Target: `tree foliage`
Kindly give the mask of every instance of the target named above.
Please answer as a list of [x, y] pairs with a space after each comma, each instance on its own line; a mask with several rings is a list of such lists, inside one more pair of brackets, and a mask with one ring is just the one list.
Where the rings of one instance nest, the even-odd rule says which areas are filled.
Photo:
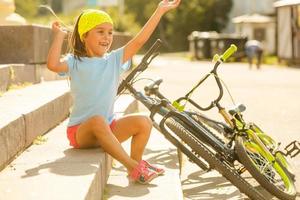
[[22, 16], [27, 17], [32, 17], [36, 16], [39, 12], [39, 5], [46, 4], [47, 2], [47, 0], [25, 0], [27, 1], [21, 0], [17, 0], [13, 1], [15, 2], [16, 11], [14, 11]]
[[[232, 5], [232, 0], [191, 0], [187, 1], [181, 1], [180, 5], [177, 9], [170, 12], [162, 18], [161, 22], [155, 34], [151, 39], [153, 40], [159, 37], [173, 50], [186, 50], [188, 47], [188, 42], [187, 38], [189, 34], [193, 31], [215, 31], [220, 32], [226, 25], [228, 21], [228, 15], [231, 9]], [[128, 13], [129, 12], [134, 13], [135, 21], [142, 26], [152, 14], [156, 8], [159, 1], [147, 0], [125, 0], [126, 9]]]
[[[158, 27], [148, 43], [149, 46], [157, 38], [161, 38], [164, 42], [169, 50], [176, 51], [188, 49], [188, 40], [187, 38], [190, 33], [194, 31], [215, 31], [220, 32], [226, 25], [228, 21], [228, 15], [232, 6], [232, 0], [190, 0], [184, 1], [182, 0], [179, 7], [166, 14], [162, 19]], [[125, 0], [125, 14], [121, 16], [118, 11], [118, 8], [114, 7], [107, 10], [112, 16], [115, 23], [115, 27], [117, 31], [127, 31], [136, 34], [141, 27], [145, 24], [156, 8], [160, 0]], [[61, 1], [59, 0], [15, 0], [16, 8], [16, 12], [27, 18], [35, 19], [44, 14], [50, 14], [47, 10], [38, 8], [39, 5], [51, 2], [52, 8], [57, 12], [56, 8]], [[80, 8], [79, 11], [85, 8]]]

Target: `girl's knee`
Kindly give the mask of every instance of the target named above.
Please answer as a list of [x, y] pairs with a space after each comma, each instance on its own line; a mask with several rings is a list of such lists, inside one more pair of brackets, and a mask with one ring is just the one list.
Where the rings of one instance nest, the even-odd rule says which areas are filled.
[[150, 132], [152, 128], [152, 120], [147, 116], [140, 116], [138, 120], [137, 119], [137, 123], [140, 128], [140, 129]]

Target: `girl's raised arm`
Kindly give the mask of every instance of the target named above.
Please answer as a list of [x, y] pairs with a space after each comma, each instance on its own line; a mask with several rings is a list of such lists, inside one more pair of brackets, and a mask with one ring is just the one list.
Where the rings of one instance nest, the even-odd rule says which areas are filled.
[[138, 51], [145, 43], [150, 37], [157, 26], [161, 18], [164, 14], [170, 10], [175, 8], [179, 5], [181, 0], [175, 0], [171, 1], [167, 0], [162, 0], [155, 11], [147, 22], [137, 35], [130, 41], [125, 45], [124, 53], [123, 58], [123, 62], [125, 62], [130, 59], [131, 59], [133, 55], [135, 55]]
[[62, 45], [65, 37], [67, 34], [67, 32], [62, 29], [58, 21], [54, 22], [53, 21], [52, 28], [54, 34], [54, 38], [48, 53], [47, 62], [47, 68], [52, 71], [57, 72], [67, 72], [68, 70], [67, 63], [60, 60], [61, 56]]

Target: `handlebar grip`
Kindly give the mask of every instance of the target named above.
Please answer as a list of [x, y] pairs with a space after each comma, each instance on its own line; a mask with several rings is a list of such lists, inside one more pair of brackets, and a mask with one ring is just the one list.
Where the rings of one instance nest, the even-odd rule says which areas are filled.
[[151, 90], [152, 89], [156, 86], [159, 86], [163, 81], [164, 80], [160, 78], [156, 80], [149, 84], [144, 87], [144, 90], [147, 91]]
[[231, 45], [226, 51], [225, 51], [223, 55], [221, 55], [220, 59], [224, 62], [234, 53], [238, 50], [237, 49], [236, 45], [232, 44]]
[[160, 46], [162, 45], [162, 41], [159, 39], [157, 39], [155, 43], [151, 46], [149, 50], [147, 51], [142, 60], [142, 62], [146, 62], [153, 53], [157, 51]]

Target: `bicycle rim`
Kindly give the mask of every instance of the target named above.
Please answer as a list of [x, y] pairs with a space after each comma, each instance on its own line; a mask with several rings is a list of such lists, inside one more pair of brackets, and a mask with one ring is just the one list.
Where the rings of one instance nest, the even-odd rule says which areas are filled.
[[267, 158], [262, 155], [264, 155], [261, 151], [258, 145], [245, 137], [238, 136], [236, 140], [236, 152], [240, 161], [250, 173], [260, 184], [263, 187], [272, 194], [277, 197], [281, 199], [288, 199], [288, 200], [296, 198], [296, 190], [293, 179], [289, 175], [286, 169], [275, 160], [275, 163], [270, 163]]
[[259, 200], [264, 200], [265, 198], [251, 185], [241, 177], [239, 173], [225, 162], [221, 161], [218, 157], [206, 148], [198, 138], [197, 138], [190, 132], [186, 129], [179, 123], [177, 119], [167, 119], [166, 122], [167, 127], [169, 128], [194, 151], [198, 155], [208, 162], [211, 167], [216, 170], [221, 174], [234, 185], [243, 193], [252, 199]]

